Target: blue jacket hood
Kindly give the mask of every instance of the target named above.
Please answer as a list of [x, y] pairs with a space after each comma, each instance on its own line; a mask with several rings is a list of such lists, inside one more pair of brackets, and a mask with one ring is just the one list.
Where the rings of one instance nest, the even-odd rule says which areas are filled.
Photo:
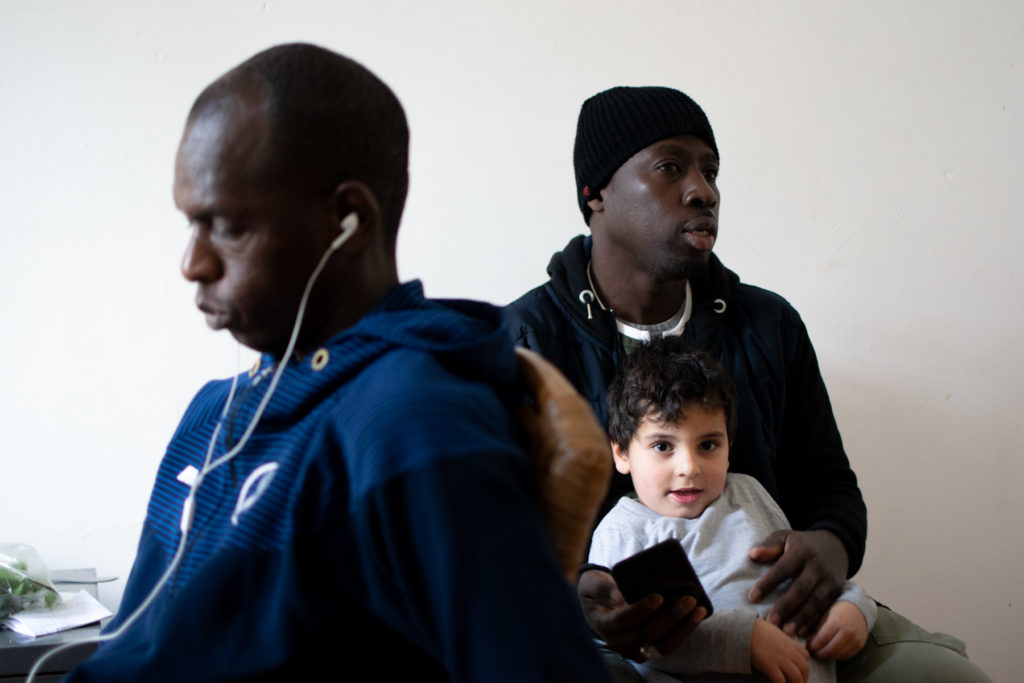
[[[508, 399], [519, 387], [517, 364], [513, 346], [500, 309], [487, 303], [467, 300], [437, 300], [424, 298], [421, 281], [415, 280], [397, 286], [381, 299], [376, 306], [353, 326], [341, 332], [309, 356], [289, 360], [286, 375], [298, 375], [299, 381], [290, 385], [304, 390], [276, 393], [264, 416], [264, 420], [286, 419], [304, 406], [316, 401], [350, 379], [378, 357], [395, 348], [407, 348], [431, 353], [450, 371], [469, 380], [483, 381], [493, 386]], [[259, 362], [239, 384], [257, 383], [275, 369], [277, 360], [271, 354], [263, 354]]]

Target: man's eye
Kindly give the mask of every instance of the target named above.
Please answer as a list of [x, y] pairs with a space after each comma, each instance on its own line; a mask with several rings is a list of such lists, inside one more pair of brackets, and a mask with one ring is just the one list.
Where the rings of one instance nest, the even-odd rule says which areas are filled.
[[194, 231], [200, 229], [209, 228], [209, 219], [204, 216], [187, 216], [188, 221], [187, 226], [187, 230]]
[[713, 183], [717, 180], [719, 169], [711, 167], [704, 170], [704, 176], [707, 181]]
[[211, 231], [213, 235], [220, 238], [231, 239], [241, 236], [244, 232], [244, 227], [236, 221], [229, 220], [224, 218], [214, 218], [211, 223]]
[[673, 162], [664, 162], [658, 167], [660, 171], [668, 173], [676, 173], [680, 171], [680, 167], [677, 163]]

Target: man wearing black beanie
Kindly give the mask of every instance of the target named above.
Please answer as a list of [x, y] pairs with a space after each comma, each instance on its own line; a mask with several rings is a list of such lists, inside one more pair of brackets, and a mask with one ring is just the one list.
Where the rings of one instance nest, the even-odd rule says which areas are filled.
[[[856, 573], [863, 558], [867, 530], [866, 507], [846, 455], [808, 333], [797, 311], [779, 295], [742, 282], [711, 253], [718, 233], [720, 153], [710, 124], [702, 108], [683, 92], [666, 87], [615, 87], [590, 97], [581, 107], [574, 149], [577, 201], [592, 235], [579, 235], [550, 259], [548, 283], [529, 292], [505, 309], [516, 343], [539, 352], [557, 365], [589, 402], [607, 427], [606, 391], [624, 354], [655, 336], [680, 335], [711, 354], [728, 370], [737, 386], [739, 429], [730, 450], [730, 470], [757, 478], [783, 508], [795, 531], [778, 531], [751, 552], [751, 559], [772, 565], [752, 591], [753, 602], [786, 580], [792, 580], [768, 618], [791, 633], [810, 635], [848, 577]], [[627, 606], [606, 568], [587, 566], [582, 573], [577, 593], [589, 625], [608, 646], [612, 671], [626, 681], [634, 671], [613, 653], [638, 661], [675, 650], [684, 642], [702, 616], [688, 597], [664, 605], [655, 595]], [[987, 677], [965, 659], [962, 642], [943, 634], [930, 634], [886, 609], [880, 609], [876, 630], [862, 653], [840, 668], [839, 681], [935, 680], [940, 681], [988, 681]], [[600, 516], [632, 489], [628, 476], [616, 474]]]

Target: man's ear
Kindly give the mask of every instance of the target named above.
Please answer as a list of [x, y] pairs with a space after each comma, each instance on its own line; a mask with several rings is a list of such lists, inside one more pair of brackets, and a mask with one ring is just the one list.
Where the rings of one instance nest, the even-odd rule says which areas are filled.
[[587, 205], [591, 210], [592, 212], [597, 213], [603, 212], [603, 199], [600, 192], [598, 192], [596, 197], [587, 201]]
[[[380, 205], [373, 191], [363, 181], [344, 181], [336, 187], [331, 198], [333, 205], [334, 219], [340, 230], [344, 224], [350, 229], [354, 229], [354, 233], [341, 248], [344, 252], [355, 253], [365, 248], [372, 234], [380, 232], [381, 216]], [[359, 220], [354, 220], [353, 215]]]
[[610, 441], [613, 454], [613, 460], [617, 471], [622, 474], [629, 474], [628, 448], [624, 452], [621, 448], [614, 440]]

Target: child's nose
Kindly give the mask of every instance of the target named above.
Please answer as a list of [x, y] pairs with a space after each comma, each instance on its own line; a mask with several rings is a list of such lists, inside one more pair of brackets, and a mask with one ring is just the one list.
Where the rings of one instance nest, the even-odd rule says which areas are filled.
[[683, 452], [677, 456], [676, 468], [678, 476], [687, 477], [691, 477], [696, 476], [699, 472], [699, 461], [689, 453]]

